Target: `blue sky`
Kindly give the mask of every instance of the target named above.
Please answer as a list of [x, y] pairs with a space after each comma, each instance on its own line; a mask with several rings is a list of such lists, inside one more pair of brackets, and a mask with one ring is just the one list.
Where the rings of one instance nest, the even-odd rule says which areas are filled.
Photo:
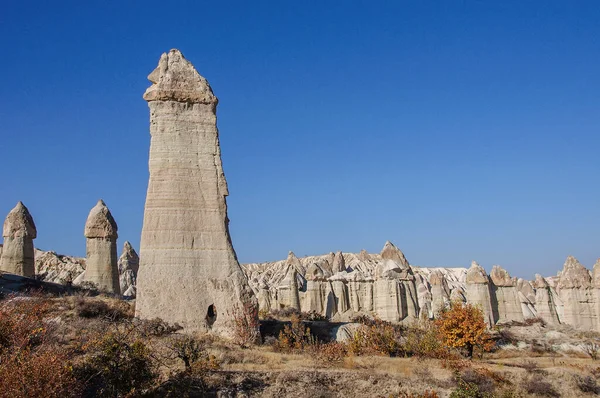
[[474, 258], [488, 270], [500, 263], [514, 275], [530, 278], [537, 272], [554, 275], [570, 253], [590, 268], [600, 254], [599, 153], [600, 143], [600, 7], [595, 1], [430, 1], [292, 1], [222, 2], [182, 1], [4, 2], [0, 16], [0, 157], [3, 167], [0, 188], [0, 214], [6, 214], [20, 199], [29, 207], [38, 227], [37, 247], [73, 255], [85, 255], [84, 221], [99, 197], [105, 200], [119, 224], [120, 244], [129, 239], [138, 248], [147, 182], [148, 108], [141, 96], [161, 53], [178, 47], [209, 81], [219, 99], [218, 118], [224, 166], [230, 189], [229, 212], [233, 242], [241, 262], [283, 259], [290, 249], [300, 256], [339, 250], [378, 252], [387, 239], [399, 246], [413, 265], [467, 267]]

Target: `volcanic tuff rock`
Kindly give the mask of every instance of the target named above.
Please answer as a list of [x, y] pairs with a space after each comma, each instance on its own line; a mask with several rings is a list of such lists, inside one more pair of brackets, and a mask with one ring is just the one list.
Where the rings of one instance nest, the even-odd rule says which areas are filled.
[[[506, 270], [498, 266], [493, 267], [489, 277], [483, 268], [474, 261], [470, 268], [424, 268], [409, 265], [401, 251], [387, 241], [380, 254], [370, 254], [363, 250], [359, 253], [341, 253], [303, 257], [290, 256], [285, 260], [274, 262], [242, 265], [252, 286], [261, 298], [260, 306], [261, 310], [279, 309], [290, 305], [287, 296], [282, 294], [282, 289], [287, 289], [290, 284], [290, 265], [307, 270], [296, 274], [301, 311], [315, 311], [335, 321], [347, 321], [360, 314], [375, 315], [382, 319], [408, 324], [418, 317], [433, 318], [452, 301], [456, 300], [481, 305], [488, 325], [539, 317], [552, 324], [566, 323], [585, 329], [600, 330], [600, 305], [596, 306], [598, 314], [592, 314], [590, 303], [600, 296], [600, 288], [591, 289], [589, 272], [574, 259], [570, 257], [559, 277], [542, 278], [539, 274], [534, 282], [511, 277]], [[572, 305], [560, 297], [559, 293], [570, 298], [577, 296]], [[325, 264], [334, 263], [332, 275], [327, 273]], [[596, 275], [600, 274], [600, 261], [595, 265]], [[573, 318], [575, 313], [580, 315], [578, 319]], [[566, 293], [565, 289], [575, 289]]]
[[28, 210], [20, 200], [15, 207], [10, 211], [5, 220], [3, 227], [3, 231], [4, 243], [0, 260], [0, 270], [14, 274], [29, 277], [35, 276], [34, 251], [33, 239], [37, 236], [36, 228], [33, 219]]
[[118, 261], [118, 269], [121, 293], [125, 296], [134, 297], [136, 296], [136, 282], [139, 266], [139, 257], [129, 241], [125, 241], [123, 248], [122, 253]]
[[562, 314], [559, 308], [559, 314], [561, 321], [568, 324], [581, 326], [582, 328], [589, 329], [597, 328], [599, 319], [596, 306], [598, 301], [597, 290], [592, 288], [592, 279], [589, 271], [578, 262], [573, 256], [569, 256], [564, 264], [563, 270], [560, 274], [557, 288], [558, 294], [563, 303]]
[[490, 281], [484, 269], [477, 262], [473, 261], [470, 268], [468, 269], [466, 277], [466, 296], [467, 302], [480, 306], [483, 312], [486, 322], [491, 326], [495, 324], [494, 314], [489, 283]]
[[218, 101], [208, 83], [183, 56], [177, 49], [161, 55], [158, 66], [148, 77], [152, 84], [143, 95], [150, 108], [150, 130], [149, 179], [140, 249], [140, 268], [138, 276], [136, 315], [143, 318], [159, 317], [169, 322], [178, 323], [190, 330], [211, 330], [227, 335], [232, 333], [234, 313], [244, 309], [250, 314], [257, 301], [239, 264], [231, 242], [228, 225], [226, 198], [228, 191], [222, 165], [216, 119], [216, 106]]
[[101, 290], [116, 294], [120, 294], [118, 265], [116, 242], [118, 237], [117, 230], [117, 225], [109, 210], [103, 201], [99, 200], [97, 204], [92, 208], [89, 214], [85, 225], [84, 234], [86, 238], [86, 263], [85, 280], [94, 284]]

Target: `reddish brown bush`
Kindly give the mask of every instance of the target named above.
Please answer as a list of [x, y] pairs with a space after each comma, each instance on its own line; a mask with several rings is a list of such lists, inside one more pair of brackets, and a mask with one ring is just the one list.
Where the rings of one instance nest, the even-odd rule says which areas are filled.
[[0, 397], [27, 398], [31, 397], [44, 398], [78, 397], [81, 391], [81, 385], [74, 376], [73, 371], [65, 352], [55, 347], [46, 347], [42, 349], [34, 350], [28, 348], [21, 350], [13, 351], [9, 354], [3, 354], [0, 364]]

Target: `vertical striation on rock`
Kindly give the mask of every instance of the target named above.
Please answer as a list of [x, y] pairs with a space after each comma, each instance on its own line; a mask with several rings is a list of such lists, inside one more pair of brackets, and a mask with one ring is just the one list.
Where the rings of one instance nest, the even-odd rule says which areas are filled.
[[572, 256], [568, 256], [566, 260], [558, 282], [557, 289], [560, 298], [564, 306], [561, 318], [561, 322], [578, 326], [585, 329], [592, 329], [596, 327], [596, 318], [595, 320], [596, 307], [595, 302], [596, 298], [592, 288], [592, 279], [590, 273], [577, 259]]
[[216, 118], [217, 99], [208, 83], [183, 56], [177, 49], [161, 55], [158, 67], [147, 77], [153, 84], [145, 91], [144, 98], [149, 103], [151, 140], [149, 163], [150, 176], [146, 200], [140, 250], [140, 268], [138, 276], [136, 315], [143, 318], [159, 317], [169, 322], [177, 322], [189, 330], [211, 330], [224, 335], [232, 335], [234, 313], [240, 309], [256, 308], [257, 301], [239, 264], [229, 235], [226, 198], [228, 190], [222, 166]]
[[492, 291], [493, 295], [492, 302], [497, 323], [504, 323], [512, 321], [523, 321], [523, 311], [516, 287], [516, 279], [510, 277], [509, 272], [497, 265], [494, 265], [490, 274], [490, 278], [492, 282]]
[[101, 290], [116, 294], [120, 294], [119, 276], [117, 250], [116, 246], [118, 235], [118, 227], [112, 215], [104, 202], [100, 199], [97, 204], [92, 208], [89, 214], [85, 225], [84, 232], [86, 239], [86, 263], [85, 280], [95, 284]]
[[477, 262], [473, 261], [470, 268], [468, 269], [466, 277], [466, 298], [468, 303], [480, 306], [483, 312], [484, 318], [489, 326], [493, 326], [495, 322], [489, 286], [489, 279], [484, 269]]
[[4, 244], [2, 250], [0, 260], [0, 270], [14, 274], [29, 277], [35, 277], [35, 265], [33, 240], [37, 237], [37, 231], [32, 217], [27, 208], [20, 200], [15, 207], [10, 211], [5, 220], [3, 227]]

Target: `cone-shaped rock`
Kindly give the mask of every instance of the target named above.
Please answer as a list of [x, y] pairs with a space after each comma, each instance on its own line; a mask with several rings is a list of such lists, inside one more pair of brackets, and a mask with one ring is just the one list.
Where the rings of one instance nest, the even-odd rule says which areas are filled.
[[339, 251], [335, 253], [333, 262], [332, 271], [334, 274], [340, 272], [345, 272], [346, 270], [345, 260], [343, 255], [341, 251]]
[[149, 103], [151, 137], [149, 167], [150, 176], [146, 200], [140, 250], [140, 268], [138, 276], [136, 315], [143, 318], [159, 317], [168, 322], [177, 323], [190, 330], [211, 330], [226, 335], [233, 335], [233, 315], [242, 308], [247, 313], [256, 313], [257, 301], [239, 264], [229, 235], [226, 198], [228, 190], [222, 166], [216, 118], [216, 105], [218, 101], [208, 83], [183, 56], [177, 49], [161, 55], [158, 67], [148, 77], [153, 84], [143, 96]]
[[37, 235], [36, 228], [32, 217], [27, 209], [22, 202], [18, 202], [18, 204], [10, 211], [5, 220], [3, 227], [3, 231], [4, 243], [0, 260], [0, 270], [14, 274], [29, 277], [35, 276], [34, 249], [33, 240]]
[[109, 210], [103, 201], [99, 200], [97, 204], [91, 210], [89, 214], [85, 225], [84, 234], [86, 238], [86, 263], [85, 280], [93, 283], [101, 290], [116, 294], [120, 294], [118, 263], [116, 244], [118, 236], [117, 229], [117, 225]]
[[386, 242], [380, 254], [383, 260], [391, 260], [395, 262], [399, 265], [404, 268], [408, 268], [409, 264], [406, 258], [400, 249], [399, 249], [389, 241]]
[[118, 261], [118, 265], [120, 284], [120, 288], [123, 295], [128, 296], [136, 296], [136, 281], [139, 268], [139, 257], [129, 241], [125, 241], [123, 248], [122, 253]]
[[557, 287], [558, 294], [564, 305], [563, 312], [560, 321], [587, 330], [595, 328], [597, 323], [596, 315], [597, 311], [595, 303], [596, 297], [592, 284], [592, 279], [588, 270], [576, 259], [572, 256], [569, 256], [564, 264]]

